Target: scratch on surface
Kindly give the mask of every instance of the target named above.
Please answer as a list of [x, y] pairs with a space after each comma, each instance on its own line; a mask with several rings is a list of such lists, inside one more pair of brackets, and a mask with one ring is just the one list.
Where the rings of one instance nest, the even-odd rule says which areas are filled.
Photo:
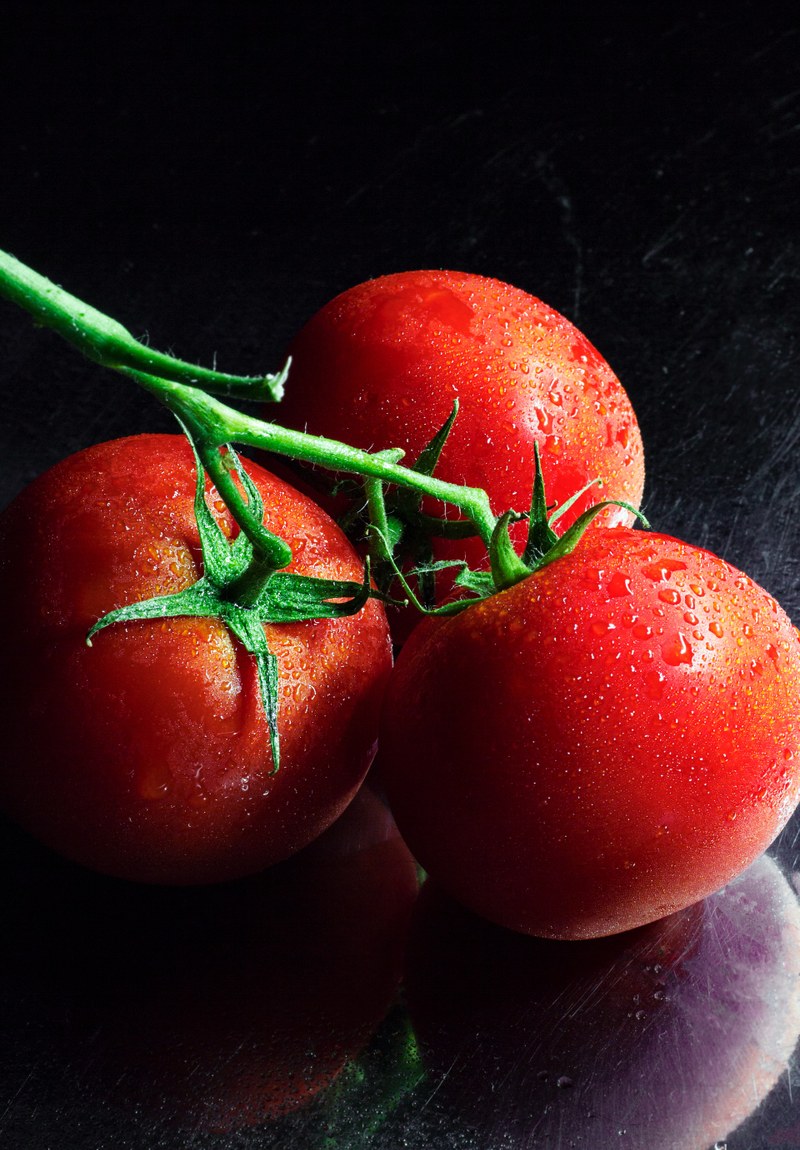
[[575, 226], [573, 202], [569, 189], [554, 167], [551, 156], [540, 152], [535, 161], [535, 170], [544, 187], [553, 197], [559, 209], [561, 219], [563, 240], [573, 251], [575, 256], [574, 263], [573, 312], [571, 318], [575, 323], [579, 323], [584, 271], [584, 263], [583, 246]]
[[6, 1118], [27, 1085], [33, 1077], [36, 1069], [32, 1068], [28, 1073], [13, 1095], [8, 1102], [0, 1117], [0, 1124], [4, 1122]]

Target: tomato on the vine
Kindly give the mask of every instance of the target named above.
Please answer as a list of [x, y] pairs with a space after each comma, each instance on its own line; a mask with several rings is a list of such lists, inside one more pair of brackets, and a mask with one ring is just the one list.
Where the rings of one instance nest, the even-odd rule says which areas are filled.
[[[435, 472], [441, 479], [486, 489], [496, 512], [529, 510], [534, 472], [534, 444], [539, 444], [552, 500], [560, 505], [593, 480], [602, 480], [602, 498], [639, 505], [645, 476], [640, 428], [628, 397], [606, 360], [573, 324], [544, 302], [515, 287], [487, 277], [451, 271], [404, 271], [362, 283], [335, 297], [308, 322], [290, 345], [291, 364], [279, 422], [370, 449], [402, 447], [412, 463], [449, 416], [456, 398], [460, 410]], [[437, 540], [435, 551], [440, 558], [466, 558], [473, 566], [485, 558], [480, 542], [472, 540]], [[597, 498], [597, 489], [578, 500], [561, 522], [565, 528]], [[602, 512], [600, 524], [630, 523], [630, 512], [617, 507]]]
[[[200, 539], [194, 510], [195, 472], [191, 448], [181, 436], [138, 436], [98, 445], [65, 459], [26, 489], [0, 517], [0, 592], [5, 614], [0, 660], [4, 754], [0, 770], [0, 805], [25, 827], [58, 852], [96, 869], [136, 880], [173, 883], [219, 881], [254, 872], [297, 851], [330, 825], [356, 793], [375, 751], [378, 708], [392, 661], [384, 610], [374, 599], [351, 617], [266, 626], [267, 640], [279, 666], [280, 767], [274, 772], [268, 728], [253, 659], [219, 620], [203, 618], [146, 619], [109, 626], [86, 645], [87, 631], [106, 613], [141, 599], [180, 591], [198, 580], [201, 563]], [[335, 524], [315, 503], [254, 464], [246, 470], [265, 501], [265, 525], [292, 545], [292, 569], [303, 575], [361, 581], [361, 561]], [[216, 522], [232, 538], [237, 529], [223, 503], [209, 491]]]
[[581, 938], [614, 933], [660, 918], [717, 890], [761, 853], [786, 823], [800, 794], [800, 639], [786, 615], [766, 591], [717, 556], [663, 535], [620, 527], [589, 530], [574, 550], [508, 589], [447, 618], [428, 620], [418, 627], [399, 657], [387, 691], [381, 746], [382, 778], [399, 826], [422, 866], [456, 899], [491, 920], [519, 931], [548, 937]]

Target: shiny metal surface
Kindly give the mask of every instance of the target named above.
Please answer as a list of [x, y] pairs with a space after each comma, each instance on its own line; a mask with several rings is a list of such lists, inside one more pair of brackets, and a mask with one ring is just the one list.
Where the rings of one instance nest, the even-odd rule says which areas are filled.
[[[313, 5], [172, 4], [158, 14], [11, 3], [0, 13], [1, 246], [177, 354], [242, 372], [279, 367], [287, 341], [309, 314], [340, 290], [370, 276], [409, 267], [459, 267], [504, 279], [544, 298], [574, 321], [608, 358], [630, 394], [643, 430], [647, 463], [646, 510], [655, 527], [716, 551], [754, 577], [800, 620], [800, 390], [800, 32], [789, 5], [747, 3], [733, 11], [590, 13], [521, 5], [489, 12], [411, 5], [383, 15], [363, 4], [324, 14]], [[610, 1150], [796, 1150], [800, 1145], [800, 909], [800, 823], [796, 814], [766, 858], [705, 903], [627, 936], [585, 944], [544, 944], [487, 927], [426, 886], [417, 898], [413, 864], [375, 795], [365, 795], [346, 822], [304, 855], [251, 882], [209, 891], [149, 890], [90, 876], [51, 857], [10, 825], [0, 824], [0, 1145], [5, 1150], [400, 1150]], [[147, 397], [89, 365], [4, 304], [0, 309], [0, 504], [57, 459], [93, 441], [172, 425]]]

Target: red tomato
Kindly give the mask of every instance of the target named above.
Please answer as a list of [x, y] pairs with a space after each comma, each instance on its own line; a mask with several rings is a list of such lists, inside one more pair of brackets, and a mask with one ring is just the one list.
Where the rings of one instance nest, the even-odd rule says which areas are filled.
[[[381, 277], [349, 289], [324, 306], [299, 333], [290, 348], [292, 363], [279, 421], [368, 449], [403, 447], [411, 463], [446, 420], [457, 397], [461, 408], [435, 474], [443, 479], [486, 489], [496, 512], [529, 510], [534, 470], [534, 442], [540, 446], [550, 499], [559, 505], [592, 480], [603, 479], [602, 497], [640, 504], [644, 475], [642, 442], [636, 418], [626, 393], [604, 358], [569, 321], [540, 300], [519, 289], [490, 278], [450, 271], [410, 271]], [[437, 555], [484, 562], [481, 543], [462, 541], [437, 544]], [[596, 492], [579, 500], [561, 523], [564, 528], [598, 497]], [[630, 522], [630, 515], [618, 508], [602, 512], [600, 523]], [[518, 527], [518, 540], [524, 540], [524, 524]]]
[[[273, 775], [268, 733], [253, 660], [218, 620], [179, 618], [108, 626], [86, 647], [86, 630], [109, 610], [155, 595], [179, 591], [198, 579], [199, 539], [193, 511], [194, 465], [190, 448], [181, 436], [140, 436], [98, 445], [63, 461], [24, 491], [0, 520], [0, 593], [6, 609], [0, 668], [5, 749], [0, 774], [0, 803], [21, 824], [54, 849], [90, 867], [135, 880], [174, 883], [218, 881], [253, 872], [295, 852], [327, 827], [355, 795], [374, 753], [378, 710], [391, 659], [385, 615], [375, 600], [354, 617], [266, 627], [268, 643], [279, 661], [281, 766]], [[255, 465], [247, 465], [266, 505], [265, 523], [292, 545], [298, 573], [361, 581], [360, 561], [336, 525], [310, 500]], [[216, 513], [225, 533], [234, 534], [232, 520], [217, 499]]]
[[575, 551], [507, 590], [447, 619], [430, 619], [417, 629], [398, 661], [388, 689], [381, 745], [382, 778], [400, 829], [424, 868], [455, 898], [492, 921], [531, 934], [560, 938], [603, 936], [644, 924], [688, 905], [722, 886], [764, 850], [792, 814], [800, 788], [800, 641], [787, 616], [766, 592], [720, 558], [668, 537], [624, 528], [601, 528], [584, 536]]

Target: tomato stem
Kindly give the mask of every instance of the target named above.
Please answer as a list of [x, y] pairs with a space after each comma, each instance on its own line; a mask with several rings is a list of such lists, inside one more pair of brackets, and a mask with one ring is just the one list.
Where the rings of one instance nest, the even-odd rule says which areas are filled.
[[449, 483], [397, 463], [398, 448], [371, 453], [333, 440], [296, 431], [247, 415], [224, 404], [211, 392], [257, 398], [279, 398], [287, 372], [259, 377], [239, 377], [211, 371], [153, 351], [140, 343], [121, 325], [54, 284], [7, 253], [0, 251], [0, 293], [79, 348], [89, 358], [132, 378], [162, 401], [192, 433], [206, 468], [231, 511], [259, 554], [272, 557], [276, 569], [291, 561], [264, 529], [252, 521], [241, 498], [237, 499], [233, 482], [227, 483], [215, 458], [219, 448], [231, 441], [342, 472], [397, 485], [454, 505], [465, 515], [488, 548], [497, 522], [485, 490]]
[[67, 292], [8, 253], [0, 251], [0, 293], [33, 315], [39, 322], [55, 331], [78, 348], [88, 358], [113, 369], [128, 367], [149, 372], [225, 395], [262, 400], [279, 400], [283, 393], [288, 364], [278, 374], [253, 377], [232, 375], [201, 367], [154, 350], [134, 338], [123, 325]]

